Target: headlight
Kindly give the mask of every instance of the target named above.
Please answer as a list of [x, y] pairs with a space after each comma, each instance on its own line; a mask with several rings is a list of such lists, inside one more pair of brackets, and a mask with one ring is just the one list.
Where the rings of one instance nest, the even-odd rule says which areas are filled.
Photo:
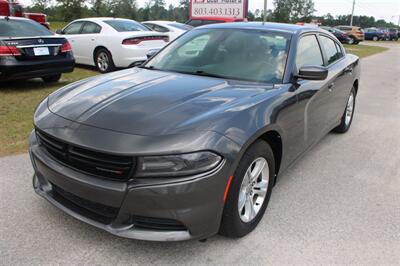
[[206, 151], [202, 152], [189, 153], [178, 155], [156, 156], [140, 157], [138, 160], [138, 164], [136, 176], [141, 177], [146, 177], [150, 176], [154, 177], [177, 176], [182, 176], [200, 173], [205, 172], [212, 169], [218, 165], [221, 161], [222, 157], [212, 152]]

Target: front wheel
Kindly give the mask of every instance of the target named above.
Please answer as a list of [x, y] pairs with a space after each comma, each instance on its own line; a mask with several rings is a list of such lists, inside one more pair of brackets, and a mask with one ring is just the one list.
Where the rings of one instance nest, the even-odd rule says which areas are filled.
[[222, 235], [233, 238], [238, 238], [246, 235], [252, 231], [261, 220], [266, 209], [270, 198], [273, 186], [275, 174], [275, 162], [273, 153], [271, 147], [264, 141], [259, 140], [250, 146], [241, 159], [233, 177], [225, 205], [219, 233]]
[[344, 133], [348, 131], [351, 125], [353, 118], [355, 106], [356, 96], [356, 92], [354, 87], [353, 87], [350, 93], [346, 106], [345, 110], [342, 116], [340, 124], [335, 129], [334, 127], [333, 131], [339, 133]]
[[378, 41], [380, 39], [376, 36], [374, 36], [373, 39], [373, 41]]

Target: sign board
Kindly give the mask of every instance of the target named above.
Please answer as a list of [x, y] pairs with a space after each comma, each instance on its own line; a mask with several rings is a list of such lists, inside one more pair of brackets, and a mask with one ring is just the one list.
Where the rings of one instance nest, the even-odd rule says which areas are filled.
[[247, 4], [247, 0], [191, 0], [190, 5], [190, 18], [193, 19], [209, 18], [207, 19], [216, 18], [227, 18], [244, 19], [246, 16]]

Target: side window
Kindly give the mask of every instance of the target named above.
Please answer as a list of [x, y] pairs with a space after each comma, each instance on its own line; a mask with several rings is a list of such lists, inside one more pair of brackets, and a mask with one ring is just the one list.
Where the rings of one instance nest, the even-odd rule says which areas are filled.
[[322, 55], [317, 39], [315, 35], [309, 35], [305, 36], [300, 39], [297, 51], [296, 60], [296, 65], [297, 69], [298, 69], [303, 66], [308, 65], [314, 65], [323, 66], [323, 62]]
[[320, 35], [321, 45], [324, 50], [328, 61], [328, 65], [329, 65], [341, 58], [341, 50], [339, 54], [336, 43], [331, 39], [327, 37], [323, 36], [321, 36]]
[[339, 58], [342, 58], [344, 55], [343, 49], [341, 47], [336, 41], [335, 43], [338, 53]]
[[81, 33], [84, 34], [93, 34], [100, 33], [101, 29], [101, 27], [95, 23], [91, 22], [86, 22], [82, 29]]
[[149, 29], [154, 30], [154, 27], [155, 25], [151, 23], [141, 23], [144, 25], [149, 28]]
[[154, 30], [158, 32], [169, 32], [169, 29], [165, 27], [158, 25], [154, 25]]
[[79, 22], [75, 22], [66, 27], [63, 31], [64, 34], [79, 34], [82, 26], [84, 23], [84, 21], [77, 21]]

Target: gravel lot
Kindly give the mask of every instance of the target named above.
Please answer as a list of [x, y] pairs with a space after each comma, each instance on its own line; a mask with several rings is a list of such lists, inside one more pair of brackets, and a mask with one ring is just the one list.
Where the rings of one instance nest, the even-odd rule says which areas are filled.
[[325, 138], [291, 169], [282, 175], [273, 192], [269, 208], [257, 229], [248, 236], [237, 241], [216, 236], [203, 243], [196, 241], [173, 243], [158, 243], [137, 241], [119, 238], [75, 220], [57, 209], [35, 194], [31, 185], [32, 169], [27, 154], [0, 158], [0, 264], [6, 265], [25, 264], [61, 264], [65, 265], [82, 264], [231, 264], [388, 264], [400, 264], [400, 45], [387, 43], [390, 51], [362, 59], [362, 77], [355, 117], [351, 130], [345, 135], [330, 134]]

